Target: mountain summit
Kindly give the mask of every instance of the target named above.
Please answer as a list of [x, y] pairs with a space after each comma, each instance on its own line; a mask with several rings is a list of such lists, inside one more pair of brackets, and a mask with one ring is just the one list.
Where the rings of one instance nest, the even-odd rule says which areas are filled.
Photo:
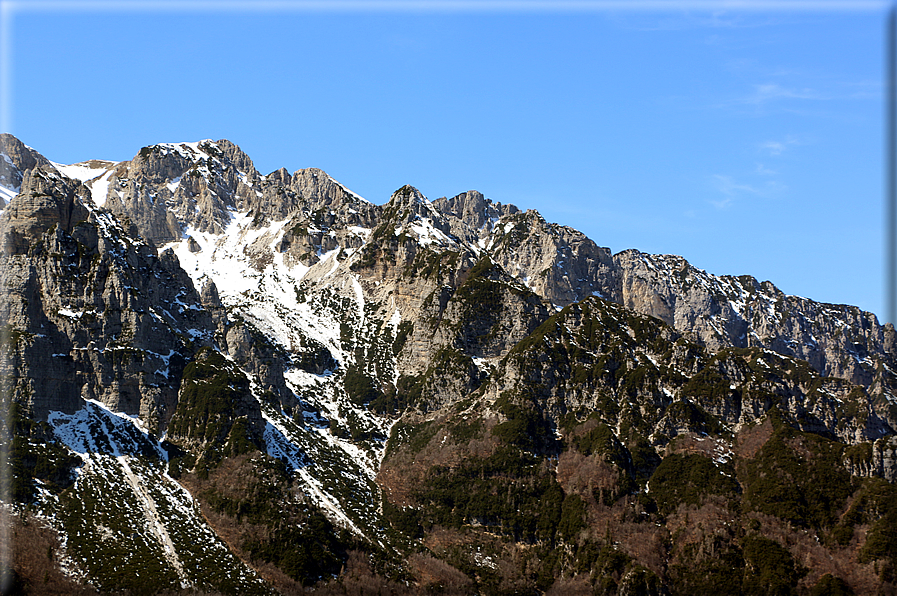
[[1, 135], [0, 160], [4, 404], [9, 411], [11, 480], [6, 498], [14, 513], [15, 558], [9, 580], [34, 593], [278, 593], [511, 594], [879, 593], [897, 590], [897, 392], [895, 330], [861, 309], [785, 295], [769, 281], [707, 274], [678, 256], [609, 251], [574, 229], [545, 221], [538, 212], [491, 201], [475, 190], [433, 200], [406, 184], [380, 206], [362, 198], [316, 168], [260, 174], [238, 146], [226, 140], [151, 145], [124, 162], [54, 164], [10, 135]]

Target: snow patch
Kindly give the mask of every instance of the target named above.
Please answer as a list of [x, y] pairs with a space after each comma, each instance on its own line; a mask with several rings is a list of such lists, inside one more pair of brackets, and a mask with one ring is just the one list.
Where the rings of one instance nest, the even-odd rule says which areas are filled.
[[0, 200], [4, 201], [4, 203], [7, 203], [14, 197], [19, 193], [19, 188], [15, 188], [15, 189], [0, 185]]
[[105, 204], [108, 194], [108, 189], [112, 175], [114, 174], [114, 170], [110, 169], [107, 173], [89, 183], [88, 186], [91, 191], [91, 195], [93, 200], [96, 205], [101, 206]]
[[52, 162], [51, 163], [56, 169], [67, 177], [73, 179], [86, 183], [99, 177], [116, 164], [116, 162], [101, 160], [91, 160], [91, 161], [67, 165], [59, 164]]
[[166, 184], [166, 188], [174, 195], [179, 185], [182, 178], [183, 177], [179, 176]]
[[450, 239], [440, 230], [434, 227], [430, 218], [425, 218], [416, 220], [408, 226], [418, 237], [418, 243], [422, 246], [427, 246], [431, 244], [442, 245], [450, 243]]

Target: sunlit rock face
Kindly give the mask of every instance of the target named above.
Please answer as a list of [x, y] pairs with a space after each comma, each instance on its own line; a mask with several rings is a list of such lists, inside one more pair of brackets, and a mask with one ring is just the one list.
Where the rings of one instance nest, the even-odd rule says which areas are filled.
[[897, 565], [881, 545], [892, 528], [895, 473], [894, 330], [860, 309], [785, 295], [769, 281], [707, 274], [681, 257], [628, 250], [615, 254], [575, 230], [471, 191], [433, 200], [406, 184], [377, 206], [315, 168], [260, 174], [239, 147], [226, 140], [150, 145], [125, 162], [52, 163], [8, 134], [0, 139], [0, 311], [3, 317], [2, 385], [16, 439], [12, 447], [14, 501], [40, 513], [67, 548], [68, 576], [57, 566], [46, 582], [90, 582], [106, 591], [142, 590], [135, 579], [152, 567], [158, 591], [215, 590], [225, 593], [297, 592], [311, 585], [353, 594], [373, 586], [382, 593], [692, 593], [710, 590], [724, 568], [731, 592], [751, 592], [756, 569], [783, 593], [848, 587], [859, 594], [894, 582], [885, 571]]

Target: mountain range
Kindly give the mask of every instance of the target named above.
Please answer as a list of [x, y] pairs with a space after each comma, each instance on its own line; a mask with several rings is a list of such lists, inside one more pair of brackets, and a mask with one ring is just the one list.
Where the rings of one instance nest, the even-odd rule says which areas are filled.
[[884, 594], [897, 592], [897, 338], [894, 327], [857, 308], [786, 295], [769, 281], [709, 274], [678, 256], [626, 251], [614, 254], [574, 229], [545, 221], [538, 212], [492, 201], [476, 190], [431, 200], [407, 184], [381, 205], [368, 202], [317, 168], [260, 174], [238, 146], [226, 140], [148, 145], [126, 162], [53, 163], [9, 134], [0, 135], [0, 301], [5, 448], [9, 466], [2, 491], [14, 553], [4, 581], [18, 593], [269, 594]]

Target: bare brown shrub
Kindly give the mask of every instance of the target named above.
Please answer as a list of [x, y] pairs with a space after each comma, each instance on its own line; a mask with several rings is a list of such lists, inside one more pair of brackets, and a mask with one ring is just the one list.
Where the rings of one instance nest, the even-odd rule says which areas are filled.
[[581, 574], [571, 578], [560, 578], [545, 592], [545, 596], [592, 596], [594, 592], [587, 575]]
[[60, 542], [55, 531], [47, 527], [39, 520], [26, 513], [11, 516], [12, 521], [11, 536], [13, 544], [13, 567], [18, 577], [21, 593], [28, 594], [79, 596], [97, 594], [96, 590], [79, 582], [62, 571], [59, 564], [60, 550]]
[[429, 592], [436, 592], [447, 595], [458, 594], [468, 594], [472, 580], [456, 568], [427, 554], [415, 553], [408, 558], [407, 562], [412, 572], [417, 579], [420, 587]]

